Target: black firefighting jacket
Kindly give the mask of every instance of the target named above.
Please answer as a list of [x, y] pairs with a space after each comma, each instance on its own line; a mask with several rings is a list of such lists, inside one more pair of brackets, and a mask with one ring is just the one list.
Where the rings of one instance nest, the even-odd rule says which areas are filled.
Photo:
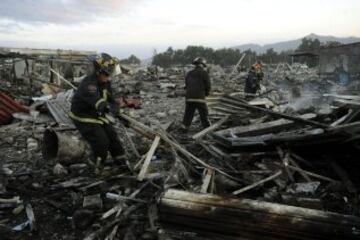
[[245, 86], [245, 93], [248, 93], [255, 94], [259, 87], [259, 81], [257, 76], [256, 75], [255, 71], [249, 71], [248, 75], [246, 79]]
[[211, 88], [211, 84], [209, 74], [202, 68], [203, 67], [197, 66], [187, 74], [185, 80], [186, 96], [186, 100], [189, 101], [205, 101], [205, 97], [209, 95]]
[[95, 123], [100, 124], [109, 123], [108, 119], [105, 118], [105, 113], [109, 112], [111, 108], [112, 109], [118, 109], [118, 107], [114, 100], [112, 93], [111, 86], [110, 82], [106, 83], [100, 83], [95, 73], [84, 78], [80, 84], [79, 88], [75, 93], [72, 100], [71, 107], [71, 111], [68, 115], [75, 121], [90, 123]]

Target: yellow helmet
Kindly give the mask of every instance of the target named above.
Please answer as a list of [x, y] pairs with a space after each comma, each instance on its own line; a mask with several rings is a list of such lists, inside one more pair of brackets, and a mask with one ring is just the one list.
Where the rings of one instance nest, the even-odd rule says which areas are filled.
[[117, 71], [121, 70], [120, 69], [119, 63], [117, 59], [112, 57], [108, 54], [104, 53], [102, 53], [96, 57], [94, 61], [94, 67], [96, 72], [102, 74], [104, 74], [108, 76], [112, 75], [116, 72], [117, 73], [122, 73]]

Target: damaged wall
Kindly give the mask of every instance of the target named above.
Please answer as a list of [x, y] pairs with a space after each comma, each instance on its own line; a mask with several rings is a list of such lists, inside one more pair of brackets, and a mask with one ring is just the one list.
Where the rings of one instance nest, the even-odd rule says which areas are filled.
[[320, 59], [319, 63], [320, 69], [320, 74], [329, 74], [343, 70], [351, 74], [360, 74], [360, 43], [354, 43], [352, 44], [343, 45], [336, 47], [323, 48], [319, 52]]

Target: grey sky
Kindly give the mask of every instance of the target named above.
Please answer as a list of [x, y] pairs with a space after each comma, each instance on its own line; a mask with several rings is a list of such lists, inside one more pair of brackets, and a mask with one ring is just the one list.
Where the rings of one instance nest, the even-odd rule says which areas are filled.
[[84, 0], [7, 0], [2, 0], [0, 3], [0, 15], [1, 17], [23, 22], [32, 23], [45, 23], [68, 24], [75, 24], [81, 22], [92, 20], [96, 15], [107, 14], [115, 14], [121, 5], [128, 1], [106, 1]]
[[139, 0], [11, 0], [0, 0], [0, 45], [32, 47], [70, 48], [104, 50], [116, 53], [121, 56], [125, 56], [133, 52], [143, 57], [150, 56], [154, 48], [162, 50], [171, 45], [177, 48], [192, 44], [199, 44], [214, 47], [226, 47], [250, 42], [263, 44], [302, 37], [312, 32], [323, 35], [333, 35], [342, 37], [353, 36], [360, 36], [360, 0], [305, 0], [301, 1], [289, 0]]

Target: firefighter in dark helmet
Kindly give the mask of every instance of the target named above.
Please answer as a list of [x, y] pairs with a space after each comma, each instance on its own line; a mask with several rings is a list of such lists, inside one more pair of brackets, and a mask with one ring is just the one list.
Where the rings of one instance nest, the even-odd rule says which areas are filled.
[[114, 100], [112, 93], [110, 82], [111, 76], [117, 73], [121, 73], [121, 71], [117, 60], [109, 55], [104, 53], [103, 53], [94, 59], [94, 72], [83, 79], [73, 97], [71, 107], [71, 111], [69, 114], [80, 133], [89, 143], [93, 152], [93, 159], [89, 159], [89, 163], [97, 169], [102, 166], [102, 165], [107, 158], [109, 152], [115, 162], [124, 162], [126, 157], [124, 149], [114, 129], [108, 116], [109, 113], [118, 113], [120, 109], [118, 105]]
[[205, 97], [209, 95], [211, 89], [211, 85], [210, 78], [208, 73], [205, 69], [206, 67], [206, 63], [205, 59], [199, 57], [194, 59], [192, 63], [195, 67], [186, 75], [185, 79], [186, 99], [186, 103], [185, 112], [183, 120], [183, 127], [186, 132], [191, 125], [196, 109], [199, 113], [202, 125], [205, 128], [210, 126], [210, 122], [208, 116], [208, 110]]

